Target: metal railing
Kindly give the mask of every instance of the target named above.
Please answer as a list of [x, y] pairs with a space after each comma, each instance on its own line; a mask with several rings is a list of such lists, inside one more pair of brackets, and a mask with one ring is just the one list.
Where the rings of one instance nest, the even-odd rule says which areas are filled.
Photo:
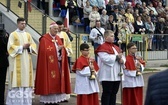
[[[30, 13], [28, 10], [28, 3], [23, 0], [0, 0], [0, 3], [7, 8], [7, 11], [11, 11], [13, 13], [17, 16], [20, 17], [24, 17], [26, 20], [28, 25], [38, 33], [40, 34], [38, 35], [42, 35], [45, 34], [48, 30], [49, 32], [49, 24], [54, 21], [53, 19], [48, 16], [49, 15], [44, 14], [44, 11], [43, 11], [35, 6], [32, 2], [31, 4], [32, 10]], [[18, 2], [22, 3], [21, 4], [21, 8], [19, 7], [18, 6]]]
[[148, 39], [149, 34], [143, 34], [145, 35], [137, 34], [130, 34], [132, 35], [127, 35], [127, 45], [130, 42], [135, 42], [137, 46], [138, 54], [142, 56], [145, 60], [145, 61], [150, 60], [164, 60], [168, 59], [168, 34], [152, 34], [152, 50], [150, 51], [146, 50], [148, 49]]

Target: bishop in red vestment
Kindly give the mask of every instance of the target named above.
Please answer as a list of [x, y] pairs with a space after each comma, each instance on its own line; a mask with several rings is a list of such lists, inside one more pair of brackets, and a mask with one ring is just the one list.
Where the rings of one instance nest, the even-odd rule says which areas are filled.
[[[37, 65], [36, 75], [35, 84], [35, 94], [43, 96], [40, 101], [46, 103], [57, 103], [65, 100], [66, 98], [66, 94], [70, 94], [71, 90], [70, 82], [70, 78], [68, 64], [67, 57], [67, 53], [62, 43], [60, 38], [56, 35], [55, 31], [56, 32], [58, 28], [58, 26], [54, 23], [50, 25], [50, 33], [48, 33], [44, 35], [40, 38], [40, 42], [39, 47]], [[47, 96], [53, 97], [53, 99], [48, 98]]]

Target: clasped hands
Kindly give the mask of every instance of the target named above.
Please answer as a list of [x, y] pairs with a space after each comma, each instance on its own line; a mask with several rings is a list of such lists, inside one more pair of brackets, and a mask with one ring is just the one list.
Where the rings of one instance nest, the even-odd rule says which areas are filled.
[[30, 45], [30, 43], [27, 43], [23, 45], [23, 49], [28, 49]]
[[124, 54], [120, 53], [119, 53], [116, 58], [117, 61], [121, 64], [125, 63], [124, 62], [122, 58], [122, 55]]

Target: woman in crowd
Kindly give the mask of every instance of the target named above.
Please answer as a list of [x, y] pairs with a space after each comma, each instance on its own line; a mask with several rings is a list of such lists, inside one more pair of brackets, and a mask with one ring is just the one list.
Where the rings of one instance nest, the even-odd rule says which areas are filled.
[[91, 28], [95, 27], [96, 20], [100, 20], [100, 14], [99, 14], [97, 6], [93, 6], [92, 9], [92, 10], [89, 15], [90, 25]]

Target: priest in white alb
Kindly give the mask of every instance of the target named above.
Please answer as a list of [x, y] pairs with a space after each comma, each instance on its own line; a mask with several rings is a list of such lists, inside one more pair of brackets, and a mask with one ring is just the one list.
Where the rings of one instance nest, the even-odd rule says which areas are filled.
[[17, 27], [18, 27], [15, 31], [10, 34], [8, 42], [7, 48], [9, 55], [8, 59], [9, 61], [9, 80], [7, 97], [6, 104], [9, 105], [32, 105], [32, 101], [33, 95], [32, 96], [34, 84], [33, 75], [33, 68], [31, 56], [33, 54], [37, 54], [36, 51], [36, 45], [31, 36], [29, 33], [25, 32], [26, 23], [24, 18], [18, 18], [17, 21]]

